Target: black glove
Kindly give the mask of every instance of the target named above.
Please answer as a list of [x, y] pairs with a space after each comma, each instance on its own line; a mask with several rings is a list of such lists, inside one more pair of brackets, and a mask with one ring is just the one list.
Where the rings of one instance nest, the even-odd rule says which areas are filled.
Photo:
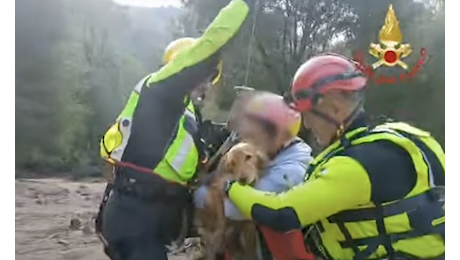
[[221, 124], [213, 122], [209, 120], [205, 120], [201, 122], [199, 128], [203, 138], [206, 139], [208, 139], [213, 136], [216, 132], [220, 132], [222, 128], [225, 128], [225, 124]]
[[202, 138], [205, 140], [206, 145], [206, 149], [208, 153], [209, 157], [211, 157], [216, 153], [219, 148], [224, 142], [226, 140], [230, 133], [229, 132], [226, 128], [224, 124], [220, 124], [214, 123], [208, 120], [205, 120], [200, 126], [200, 130]]

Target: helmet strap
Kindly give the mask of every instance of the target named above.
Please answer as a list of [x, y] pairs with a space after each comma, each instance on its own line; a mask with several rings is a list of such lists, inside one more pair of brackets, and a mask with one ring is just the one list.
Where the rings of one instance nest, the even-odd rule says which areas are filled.
[[330, 116], [314, 108], [311, 109], [310, 112], [322, 119], [328, 123], [333, 125], [335, 126], [337, 130], [335, 136], [332, 137], [329, 143], [331, 143], [336, 140], [341, 136], [343, 135], [346, 130], [346, 129], [356, 118], [362, 111], [362, 101], [361, 99], [349, 115], [344, 120], [340, 122], [336, 120]]

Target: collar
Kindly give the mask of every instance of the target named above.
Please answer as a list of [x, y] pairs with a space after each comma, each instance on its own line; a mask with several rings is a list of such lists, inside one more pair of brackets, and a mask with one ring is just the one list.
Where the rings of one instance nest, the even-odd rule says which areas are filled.
[[275, 162], [276, 158], [277, 157], [285, 151], [292, 147], [293, 146], [301, 142], [303, 142], [303, 140], [297, 137], [296, 137], [291, 140], [292, 141], [286, 142], [286, 143], [282, 148], [278, 150], [272, 158], [270, 158], [269, 166], [277, 164], [277, 162]]
[[359, 112], [357, 116], [355, 118], [347, 127], [340, 136], [337, 136], [333, 139], [332, 140], [327, 147], [328, 147], [334, 143], [338, 140], [344, 140], [345, 136], [349, 133], [359, 128], [366, 127], [368, 126], [368, 121], [366, 116], [365, 116], [363, 111], [361, 112]]
[[[336, 152], [338, 148], [348, 146], [350, 143], [348, 138], [352, 138], [359, 130], [357, 130], [364, 127], [368, 127], [368, 120], [362, 111], [352, 122], [346, 129], [343, 134], [332, 142], [321, 152], [317, 155], [312, 163], [314, 165], [331, 156]], [[311, 166], [312, 170], [316, 167], [312, 167]], [[352, 133], [355, 131], [356, 133]]]

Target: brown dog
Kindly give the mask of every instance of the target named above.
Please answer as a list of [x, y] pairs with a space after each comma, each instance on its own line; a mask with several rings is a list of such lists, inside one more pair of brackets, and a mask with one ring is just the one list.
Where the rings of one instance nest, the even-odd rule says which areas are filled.
[[224, 198], [225, 200], [224, 187], [226, 181], [233, 179], [249, 185], [254, 184], [260, 177], [268, 161], [268, 157], [253, 145], [246, 142], [242, 142], [232, 147], [229, 151], [222, 159], [218, 167], [216, 172], [212, 177], [210, 181], [204, 209], [197, 210], [197, 219], [201, 236], [205, 245], [205, 260], [215, 260], [217, 255], [225, 250], [232, 255], [233, 259], [255, 259], [256, 247], [256, 227], [252, 221], [233, 221], [226, 219], [224, 209]]

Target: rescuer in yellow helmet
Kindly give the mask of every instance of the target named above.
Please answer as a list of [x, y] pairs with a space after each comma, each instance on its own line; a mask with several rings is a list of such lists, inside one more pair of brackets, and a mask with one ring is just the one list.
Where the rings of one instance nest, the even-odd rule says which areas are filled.
[[[195, 106], [201, 105], [205, 97], [206, 91], [212, 86], [217, 84], [221, 78], [222, 72], [223, 64], [222, 60], [219, 60], [217, 66], [214, 68], [212, 68], [212, 75], [211, 80], [204, 82], [196, 87], [191, 93], [190, 96], [191, 100]], [[163, 64], [166, 64], [172, 61], [177, 55], [179, 53], [183, 50], [189, 48], [197, 42], [197, 38], [185, 37], [184, 38], [180, 38], [172, 42], [167, 46], [163, 56]]]
[[96, 225], [98, 234], [105, 245], [105, 252], [113, 260], [166, 260], [167, 246], [183, 239], [187, 234], [193, 211], [193, 202], [187, 185], [194, 177], [201, 160], [205, 159], [199, 128], [200, 121], [197, 109], [192, 101], [201, 99], [209, 86], [215, 84], [221, 78], [222, 66], [220, 51], [236, 34], [247, 17], [254, 1], [246, 0], [232, 0], [218, 15], [200, 38], [182, 38], [174, 41], [166, 48], [163, 59], [164, 65], [157, 71], [144, 78], [136, 85], [120, 115], [100, 141], [100, 153], [105, 160], [114, 165], [113, 179], [106, 190]]

